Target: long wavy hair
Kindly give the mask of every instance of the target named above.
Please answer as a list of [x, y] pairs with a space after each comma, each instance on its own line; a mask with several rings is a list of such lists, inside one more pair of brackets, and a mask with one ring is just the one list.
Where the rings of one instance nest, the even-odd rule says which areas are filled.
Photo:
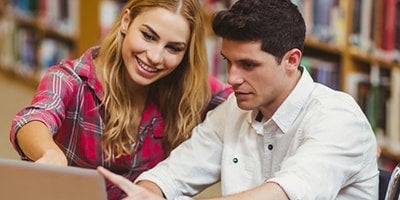
[[[190, 137], [191, 131], [195, 125], [201, 122], [203, 116], [206, 108], [211, 98], [211, 94], [208, 82], [208, 66], [206, 52], [203, 13], [198, 0], [132, 0], [127, 2], [124, 8], [130, 10], [131, 23], [141, 13], [154, 8], [164, 8], [172, 12], [181, 14], [189, 23], [191, 34], [188, 48], [179, 66], [170, 74], [157, 81], [150, 86], [149, 94], [160, 108], [165, 125], [163, 136], [164, 150], [168, 156], [171, 150]], [[105, 110], [105, 126], [102, 135], [104, 151], [106, 159], [114, 159], [124, 155], [129, 155], [134, 153], [131, 147], [138, 139], [138, 130], [133, 130], [133, 120], [141, 117], [134, 105], [132, 99], [135, 95], [128, 87], [126, 83], [130, 81], [122, 58], [121, 46], [125, 36], [120, 32], [120, 28], [123, 14], [121, 14], [109, 33], [104, 39], [101, 45], [98, 58], [102, 69], [101, 72], [104, 95], [103, 103]]]

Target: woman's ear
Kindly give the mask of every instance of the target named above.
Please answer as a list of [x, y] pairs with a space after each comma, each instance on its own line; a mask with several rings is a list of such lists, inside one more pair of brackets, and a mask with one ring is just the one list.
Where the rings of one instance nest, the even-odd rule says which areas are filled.
[[122, 34], [126, 34], [131, 20], [130, 14], [130, 10], [128, 9], [126, 9], [123, 14], [121, 21], [121, 23], [120, 30]]

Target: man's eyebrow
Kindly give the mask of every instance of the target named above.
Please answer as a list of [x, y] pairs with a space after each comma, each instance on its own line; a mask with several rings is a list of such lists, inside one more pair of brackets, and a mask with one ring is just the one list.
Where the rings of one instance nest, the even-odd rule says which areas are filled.
[[[237, 60], [234, 62], [243, 63], [258, 63], [258, 61], [253, 59], [247, 58], [244, 58]], [[225, 59], [230, 60], [221, 52], [220, 51], [220, 55]]]
[[220, 55], [225, 58], [227, 57], [221, 52], [223, 51], [220, 51]]

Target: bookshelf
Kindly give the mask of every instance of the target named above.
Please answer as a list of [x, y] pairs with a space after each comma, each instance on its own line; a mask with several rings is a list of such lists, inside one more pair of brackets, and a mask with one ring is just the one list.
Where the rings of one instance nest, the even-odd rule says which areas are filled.
[[57, 63], [64, 59], [70, 59], [75, 58], [83, 53], [87, 48], [98, 43], [100, 31], [97, 19], [99, 10], [96, 6], [100, 0], [5, 0], [0, 7], [0, 68], [2, 72], [14, 77], [34, 87], [36, 87], [41, 77], [48, 67]]
[[[373, 126], [382, 150], [381, 163], [382, 168], [390, 168], [390, 163], [400, 162], [400, 0], [292, 0], [299, 8], [303, 14], [307, 27], [307, 35], [305, 46], [303, 63], [312, 73], [315, 79], [319, 82], [349, 93], [357, 100]], [[108, 30], [120, 12], [121, 7], [127, 0], [5, 0], [5, 4], [0, 4], [0, 65], [1, 71], [11, 72], [19, 77], [28, 84], [33, 85], [37, 84], [41, 71], [46, 68], [40, 59], [40, 49], [43, 43], [46, 43], [48, 38], [52, 39], [47, 43], [58, 42], [64, 44], [68, 50], [64, 58], [72, 58], [80, 55], [89, 47], [97, 44]], [[62, 23], [45, 25], [42, 12], [34, 12], [27, 16], [15, 10], [19, 3], [24, 11], [32, 9], [39, 9], [42, 2], [58, 7], [66, 7], [69, 13], [67, 19], [73, 21], [69, 31], [60, 28]], [[226, 80], [226, 72], [219, 54], [220, 41], [212, 33], [208, 27], [207, 51], [210, 67], [210, 72], [222, 80]], [[206, 21], [210, 20], [210, 13], [226, 8], [233, 4], [237, 0], [201, 0], [206, 14]], [[16, 45], [17, 35], [27, 41], [23, 48], [33, 49], [33, 53], [19, 56]], [[328, 84], [324, 78], [318, 79], [318, 74], [322, 77], [329, 77], [330, 82], [335, 79], [333, 86]], [[35, 70], [29, 71], [30, 67]], [[23, 65], [26, 60], [28, 64]]]

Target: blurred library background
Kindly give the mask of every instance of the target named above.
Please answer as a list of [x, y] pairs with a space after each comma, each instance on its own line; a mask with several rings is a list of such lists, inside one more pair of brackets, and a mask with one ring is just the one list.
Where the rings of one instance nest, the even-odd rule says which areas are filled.
[[[302, 12], [307, 26], [307, 36], [302, 63], [313, 76], [315, 81], [350, 94], [356, 99], [367, 116], [376, 134], [381, 150], [378, 168], [390, 170], [400, 161], [400, 0], [293, 0]], [[0, 4], [0, 115], [0, 157], [19, 159], [18, 156], [11, 146], [8, 139], [11, 120], [18, 110], [30, 102], [40, 78], [47, 69], [64, 59], [75, 59], [90, 47], [99, 44], [119, 15], [126, 0], [2, 0]], [[209, 72], [223, 81], [226, 81], [226, 72], [219, 53], [219, 39], [212, 34], [209, 27], [205, 27], [207, 31], [207, 44], [209, 64]], [[200, 0], [203, 6], [207, 21], [209, 21], [213, 12], [230, 6], [236, 0]]]

